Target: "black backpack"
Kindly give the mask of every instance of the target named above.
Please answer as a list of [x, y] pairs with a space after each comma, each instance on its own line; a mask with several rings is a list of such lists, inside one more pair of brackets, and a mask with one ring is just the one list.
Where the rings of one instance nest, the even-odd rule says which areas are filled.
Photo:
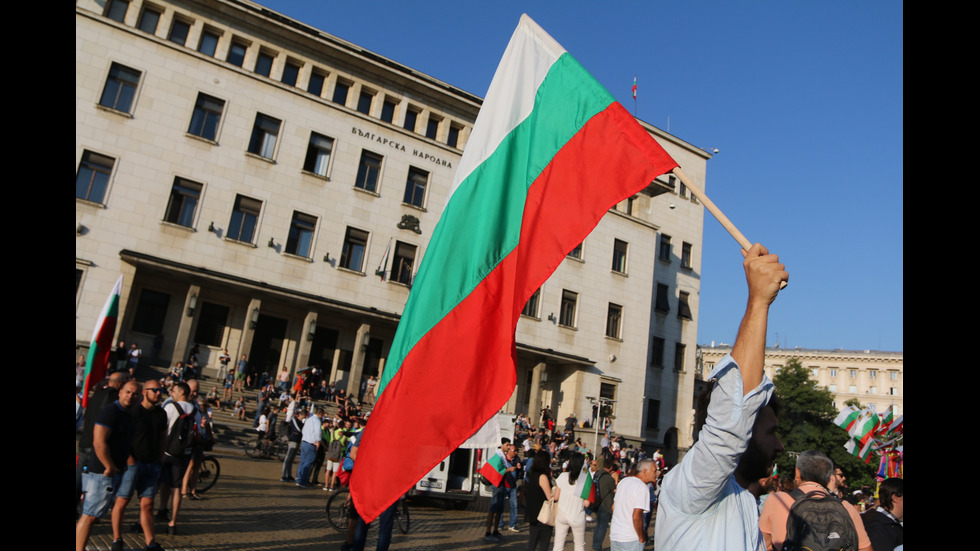
[[858, 538], [854, 523], [840, 499], [822, 490], [815, 490], [805, 494], [799, 488], [790, 493], [795, 501], [790, 510], [787, 521], [785, 541], [783, 545], [783, 551], [858, 550]]
[[195, 435], [194, 428], [194, 413], [185, 413], [178, 403], [174, 402], [172, 404], [180, 414], [179, 418], [175, 421], [168, 435], [166, 453], [173, 457], [182, 457], [186, 449], [193, 444]]

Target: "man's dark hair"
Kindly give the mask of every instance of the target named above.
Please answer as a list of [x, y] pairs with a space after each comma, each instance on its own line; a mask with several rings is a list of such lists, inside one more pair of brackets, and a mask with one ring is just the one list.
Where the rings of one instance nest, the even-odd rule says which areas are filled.
[[888, 478], [882, 482], [879, 488], [879, 500], [882, 507], [890, 512], [893, 508], [893, 503], [892, 499], [894, 496], [903, 497], [904, 493], [904, 480], [900, 478]]
[[824, 454], [819, 451], [811, 450], [801, 453], [797, 460], [796, 467], [799, 471], [801, 480], [805, 482], [815, 482], [825, 487], [829, 484], [830, 479], [833, 474], [834, 470], [833, 462]]
[[173, 386], [176, 388], [178, 388], [182, 390], [185, 397], [189, 398], [190, 396], [190, 386], [183, 382], [180, 382]]
[[501, 445], [512, 443], [510, 439], [506, 437], [502, 437], [501, 440]]
[[[708, 385], [699, 396], [697, 403], [693, 433], [692, 437], [697, 442], [700, 432], [706, 422], [708, 409], [713, 391], [717, 383], [717, 379], [712, 379], [708, 381]], [[763, 407], [769, 407], [773, 409], [774, 414], [778, 417], [781, 410], [781, 403], [774, 391], [769, 400]]]

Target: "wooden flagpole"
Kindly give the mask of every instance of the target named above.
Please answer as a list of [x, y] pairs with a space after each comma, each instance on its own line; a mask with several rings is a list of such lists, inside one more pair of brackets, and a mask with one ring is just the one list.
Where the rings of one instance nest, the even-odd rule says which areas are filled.
[[[672, 171], [691, 192], [723, 226], [746, 252], [753, 245], [737, 228], [730, 220], [706, 195], [697, 185], [695, 185], [679, 166]], [[782, 281], [780, 288], [785, 288], [786, 282]]]

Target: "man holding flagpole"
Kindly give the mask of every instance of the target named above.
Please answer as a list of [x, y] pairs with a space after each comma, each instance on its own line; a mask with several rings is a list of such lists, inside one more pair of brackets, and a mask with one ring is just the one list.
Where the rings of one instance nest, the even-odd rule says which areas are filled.
[[765, 543], [760, 532], [757, 499], [748, 489], [753, 481], [766, 477], [775, 455], [784, 448], [776, 435], [777, 421], [773, 400], [774, 386], [763, 371], [766, 334], [769, 310], [783, 282], [788, 282], [788, 273], [775, 255], [758, 243], [743, 252], [748, 292], [748, 302], [732, 352], [718, 364], [709, 377], [711, 383], [706, 410], [699, 407], [695, 422], [695, 433], [700, 429], [698, 440], [680, 463], [664, 477], [660, 498], [655, 538], [658, 551], [700, 549], [765, 550]]

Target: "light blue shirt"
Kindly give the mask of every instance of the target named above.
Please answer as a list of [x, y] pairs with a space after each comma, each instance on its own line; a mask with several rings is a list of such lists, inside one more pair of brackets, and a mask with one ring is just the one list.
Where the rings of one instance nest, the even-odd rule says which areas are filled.
[[302, 441], [314, 445], [320, 441], [322, 435], [322, 431], [321, 427], [322, 423], [320, 417], [316, 415], [312, 415], [304, 422], [302, 437]]
[[698, 441], [679, 464], [665, 476], [660, 494], [655, 546], [658, 551], [764, 550], [765, 546], [759, 527], [759, 513], [755, 497], [736, 482], [734, 472], [750, 438], [757, 413], [768, 401], [774, 390], [772, 382], [764, 375], [761, 384], [744, 396], [741, 374], [732, 356], [725, 356], [709, 377], [717, 379], [708, 410], [708, 415]]

